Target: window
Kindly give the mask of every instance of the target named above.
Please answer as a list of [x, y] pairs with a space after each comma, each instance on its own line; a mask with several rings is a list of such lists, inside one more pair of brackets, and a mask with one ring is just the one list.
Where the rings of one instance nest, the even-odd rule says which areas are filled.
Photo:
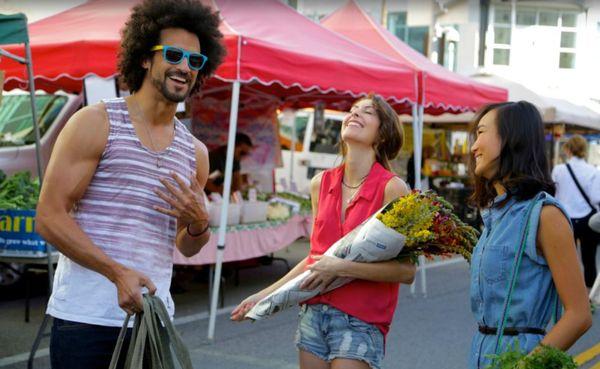
[[389, 30], [399, 38], [403, 40], [405, 39], [406, 30], [407, 26], [406, 24], [407, 14], [406, 12], [389, 12], [387, 18], [387, 26]]
[[322, 125], [315, 123], [314, 132], [311, 138], [310, 149], [311, 152], [321, 153], [336, 154], [340, 151], [338, 146], [340, 135], [342, 121], [329, 118], [324, 121]]
[[427, 51], [429, 27], [427, 26], [407, 26], [406, 22], [407, 18], [407, 12], [389, 12], [387, 18], [387, 26], [388, 30], [401, 40], [405, 42], [414, 49], [418, 51], [423, 55], [427, 55]]
[[519, 26], [529, 26], [536, 25], [536, 10], [532, 8], [517, 7], [516, 18], [516, 24]]
[[561, 52], [560, 55], [559, 64], [559, 68], [564, 69], [571, 69], [575, 68], [575, 53], [569, 52]]
[[494, 27], [494, 42], [497, 44], [510, 45], [511, 37], [511, 28], [503, 27]]
[[[308, 116], [300, 115], [296, 115], [295, 119], [296, 137], [296, 145], [297, 151], [300, 151], [303, 143], [306, 129], [309, 118]], [[285, 122], [280, 118], [279, 131], [282, 148], [287, 149], [291, 149], [292, 135], [292, 126]]]
[[558, 67], [561, 69], [574, 69], [576, 65], [577, 30], [577, 13], [565, 12], [561, 14], [560, 21], [560, 46]]
[[509, 65], [510, 59], [510, 49], [494, 49], [493, 56], [493, 64], [498, 65]]
[[428, 26], [417, 26], [415, 27], [408, 27], [408, 36], [405, 42], [414, 49], [418, 51], [423, 55], [427, 55], [427, 48], [429, 28]]
[[504, 7], [497, 7], [495, 8], [494, 17], [494, 23], [497, 24], [503, 24], [510, 25], [511, 23], [511, 13], [510, 8]]
[[492, 62], [495, 65], [509, 65], [510, 61], [510, 48], [512, 32], [511, 23], [511, 11], [510, 7], [504, 6], [495, 6], [493, 14], [493, 18], [494, 22], [493, 27], [493, 44], [492, 51], [493, 55]]
[[287, 4], [291, 7], [295, 9], [298, 9], [298, 1], [296, 0], [287, 0]]
[[[2, 97], [2, 104], [0, 107], [0, 146], [18, 146], [35, 142], [35, 136], [31, 111], [30, 96], [28, 95], [7, 95]], [[52, 125], [67, 101], [67, 96], [51, 95], [36, 95], [35, 100], [36, 113], [40, 124], [40, 133], [42, 137], [49, 127]]]
[[540, 11], [539, 16], [539, 25], [546, 26], [557, 26], [558, 24], [559, 15], [558, 11]]
[[560, 47], [563, 48], [575, 48], [576, 42], [576, 32], [561, 32], [561, 42]]
[[457, 47], [457, 43], [453, 41], [449, 41], [451, 42], [447, 42], [447, 44], [445, 48], [443, 64], [446, 68], [452, 71], [456, 71], [456, 63]]
[[577, 19], [577, 14], [573, 13], [563, 13], [562, 16], [562, 27], [576, 27]]
[[[559, 9], [547, 8], [538, 8], [530, 6], [514, 5], [507, 5], [503, 3], [496, 3], [492, 8], [490, 20], [491, 53], [489, 61], [494, 65], [510, 65], [511, 57], [511, 52], [515, 52], [515, 47], [523, 54], [523, 43], [513, 43], [515, 36], [517, 41], [521, 39], [521, 35], [526, 35], [527, 39], [538, 37], [545, 39], [533, 43], [535, 50], [527, 50], [533, 55], [555, 55], [554, 58], [546, 58], [539, 63], [550, 63], [555, 69], [557, 60], [559, 69], [575, 69], [577, 41], [577, 25], [579, 14], [570, 10], [563, 11]], [[557, 40], [549, 43], [543, 40]], [[600, 33], [600, 22], [598, 25]]]

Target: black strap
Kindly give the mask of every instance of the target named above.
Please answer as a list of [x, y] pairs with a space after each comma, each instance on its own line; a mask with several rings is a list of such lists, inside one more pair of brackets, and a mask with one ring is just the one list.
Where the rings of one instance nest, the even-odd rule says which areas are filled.
[[[546, 331], [542, 328], [524, 327], [505, 327], [504, 330], [503, 335], [508, 336], [516, 336], [520, 334], [530, 334], [545, 335]], [[484, 326], [479, 326], [479, 332], [485, 335], [496, 335], [499, 328]]]
[[568, 170], [578, 189], [584, 198], [587, 203], [594, 212], [596, 209], [592, 204], [588, 197], [582, 188], [573, 171], [569, 163], [567, 163], [566, 166]]

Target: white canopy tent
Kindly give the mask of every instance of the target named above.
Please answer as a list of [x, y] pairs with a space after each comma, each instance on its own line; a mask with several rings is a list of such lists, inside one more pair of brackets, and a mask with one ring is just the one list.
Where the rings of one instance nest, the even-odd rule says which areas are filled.
[[[495, 75], [487, 74], [479, 74], [471, 77], [480, 82], [492, 85], [506, 88], [509, 92], [509, 101], [516, 101], [524, 100], [532, 103], [538, 107], [542, 116], [544, 122], [549, 124], [558, 123], [567, 124], [585, 128], [594, 129], [600, 131], [600, 104], [590, 100], [581, 100], [577, 101], [569, 99], [564, 99], [546, 96], [526, 87], [521, 84]], [[475, 113], [469, 112], [458, 114], [444, 114], [437, 116], [424, 115], [424, 121], [430, 123], [465, 123], [470, 121], [473, 117]], [[403, 120], [413, 119], [411, 117], [403, 116]]]

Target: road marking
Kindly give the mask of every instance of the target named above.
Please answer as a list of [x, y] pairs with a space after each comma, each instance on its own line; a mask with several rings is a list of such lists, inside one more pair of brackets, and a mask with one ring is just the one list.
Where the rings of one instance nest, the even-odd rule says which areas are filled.
[[[7, 357], [0, 358], [0, 368], [19, 363], [27, 361], [29, 358], [30, 352], [26, 352]], [[174, 319], [174, 325], [181, 325], [197, 321], [205, 320], [209, 318], [209, 312], [202, 312], [204, 313], [193, 314]], [[237, 306], [228, 306], [217, 310], [216, 316], [228, 314]], [[49, 356], [49, 351], [48, 347], [43, 349], [39, 349], [36, 353], [35, 358], [40, 358], [44, 357]]]
[[[23, 353], [4, 358], [0, 358], [0, 367], [4, 367], [22, 362], [28, 361], [30, 353], [28, 352]], [[44, 357], [49, 356], [49, 348], [45, 348], [37, 351], [35, 357], [36, 358], [40, 358]]]
[[219, 358], [246, 364], [245, 367], [272, 369], [297, 369], [299, 365], [280, 360], [260, 358], [248, 355], [234, 355], [212, 349], [198, 348], [191, 350], [193, 361], [193, 354], [197, 353], [208, 356], [216, 356]]
[[[174, 319], [174, 325], [179, 325], [186, 324], [192, 322], [204, 320], [209, 318], [210, 314], [209, 312], [204, 312], [200, 313], [194, 314]], [[236, 305], [231, 305], [233, 306], [229, 306], [219, 309], [217, 309], [216, 316], [219, 316], [223, 315], [228, 314], [235, 309]]]
[[[576, 363], [580, 366], [590, 361], [600, 354], [600, 343], [577, 355], [574, 359]], [[593, 367], [592, 369], [600, 369], [600, 362], [599, 364]]]

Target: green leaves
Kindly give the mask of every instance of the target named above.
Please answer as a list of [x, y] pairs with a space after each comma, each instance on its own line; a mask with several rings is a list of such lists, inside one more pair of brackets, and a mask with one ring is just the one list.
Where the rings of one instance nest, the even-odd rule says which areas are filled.
[[577, 369], [577, 365], [571, 356], [560, 350], [549, 346], [541, 345], [531, 353], [527, 354], [520, 350], [518, 341], [517, 340], [511, 349], [499, 355], [491, 355], [493, 362], [485, 369]]
[[0, 209], [35, 209], [39, 196], [40, 187], [38, 178], [32, 180], [29, 172], [23, 172], [15, 173], [13, 176], [6, 178], [4, 172], [0, 171]]

